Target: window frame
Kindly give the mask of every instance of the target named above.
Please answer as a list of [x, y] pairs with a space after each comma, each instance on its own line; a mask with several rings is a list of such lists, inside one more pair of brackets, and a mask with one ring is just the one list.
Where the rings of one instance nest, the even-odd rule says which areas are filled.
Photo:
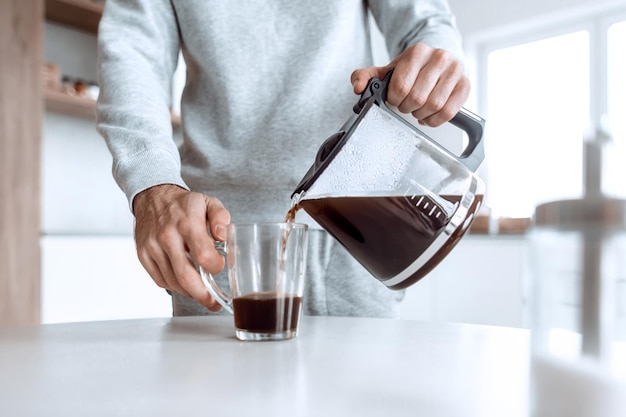
[[[561, 14], [545, 16], [467, 37], [465, 41], [469, 72], [472, 76], [473, 90], [468, 103], [489, 121], [488, 106], [488, 55], [497, 50], [583, 30], [589, 32], [589, 126], [600, 126], [604, 115], [608, 113], [609, 100], [608, 87], [608, 30], [614, 24], [626, 21], [626, 4], [611, 7], [603, 7], [567, 12]], [[473, 228], [473, 233], [500, 234], [524, 234], [531, 225], [531, 218], [512, 218], [502, 217], [495, 219], [489, 218], [476, 222], [481, 226]], [[478, 172], [489, 188], [489, 165], [487, 159]], [[485, 137], [488, 151], [488, 128]], [[489, 198], [487, 194], [485, 204], [489, 207]]]

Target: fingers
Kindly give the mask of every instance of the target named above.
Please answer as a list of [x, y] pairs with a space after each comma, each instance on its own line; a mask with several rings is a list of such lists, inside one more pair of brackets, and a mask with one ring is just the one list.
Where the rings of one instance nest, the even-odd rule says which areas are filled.
[[470, 90], [470, 81], [465, 75], [461, 63], [445, 50], [433, 48], [425, 44], [416, 44], [406, 50], [388, 65], [384, 67], [370, 67], [354, 71], [351, 76], [355, 93], [359, 94], [363, 92], [369, 79], [374, 76], [382, 79], [389, 69], [394, 68], [394, 73], [388, 88], [387, 97], [387, 104], [393, 107], [397, 107], [400, 112], [413, 115], [421, 123], [434, 127], [442, 124], [453, 118], [468, 98]]
[[[180, 293], [195, 300], [206, 307], [211, 311], [219, 311], [221, 307], [213, 298], [207, 290], [195, 266], [186, 251], [182, 234], [171, 241], [171, 246], [165, 246], [165, 251], [171, 263], [174, 283], [175, 287], [183, 289]], [[217, 255], [218, 259], [222, 260], [221, 256]]]
[[[178, 285], [192, 298], [204, 305], [209, 307], [214, 303], [204, 283], [201, 279], [195, 264], [200, 266], [208, 273], [216, 274], [222, 271], [225, 263], [224, 258], [213, 249], [214, 255], [204, 257], [210, 259], [208, 268], [201, 264], [208, 262], [205, 260], [198, 261], [194, 256], [190, 258], [185, 251], [177, 250], [167, 255], [172, 259], [173, 271]], [[211, 253], [211, 251], [200, 252], [203, 253]], [[209, 245], [213, 246], [212, 241]]]
[[[225, 262], [224, 258], [216, 251], [213, 239], [224, 241], [226, 237], [226, 225], [230, 223], [230, 215], [219, 199], [195, 193], [194, 197], [203, 199], [194, 203], [189, 212], [189, 217], [193, 222], [183, 222], [182, 235], [195, 262], [209, 273], [216, 274], [223, 270]], [[180, 270], [179, 281], [195, 300], [206, 306], [211, 311], [219, 311], [222, 307], [210, 294], [201, 280], [195, 268], [188, 268], [184, 271]], [[181, 264], [186, 261], [187, 265], [192, 263], [186, 256], [186, 260], [180, 259]], [[210, 230], [211, 236], [206, 232]]]
[[207, 218], [209, 225], [211, 234], [216, 240], [221, 241], [226, 240], [226, 227], [230, 222], [230, 215], [223, 205], [218, 199], [207, 197], [205, 197]]
[[441, 125], [452, 119], [458, 112], [466, 101], [469, 91], [469, 85], [465, 86], [455, 87], [448, 97], [448, 100], [443, 107], [436, 111], [437, 107], [434, 109], [426, 109], [426, 112], [418, 111], [412, 112], [413, 116], [424, 124], [432, 127], [436, 127]]
[[[181, 227], [181, 233], [185, 242], [187, 242], [189, 252], [197, 264], [201, 266], [209, 273], [216, 274], [220, 272], [224, 267], [224, 258], [215, 250], [213, 239], [222, 241], [226, 239], [226, 225], [230, 223], [230, 214], [218, 199], [198, 194], [197, 194], [202, 200], [196, 202], [190, 210], [188, 219], [184, 220]], [[206, 232], [209, 228], [211, 235]]]
[[391, 68], [391, 66], [377, 67], [374, 66], [355, 70], [351, 75], [351, 82], [353, 86], [353, 90], [355, 94], [362, 94], [367, 86], [370, 79], [374, 77], [381, 79], [384, 77]]
[[155, 248], [151, 251], [145, 250], [138, 251], [138, 255], [141, 263], [159, 287], [169, 290], [193, 299], [206, 307], [211, 311], [219, 311], [221, 308], [220, 304], [211, 296], [200, 279], [196, 269], [189, 257], [179, 255], [185, 252], [182, 244], [176, 245], [171, 243], [164, 243], [165, 251], [161, 247]]
[[140, 262], [158, 286], [194, 299], [212, 311], [218, 311], [221, 307], [208, 292], [189, 254], [195, 259], [200, 259], [199, 264], [208, 271], [216, 273], [223, 269], [224, 258], [215, 251], [213, 240], [209, 235], [207, 228], [209, 221], [209, 210], [217, 216], [217, 223], [229, 223], [229, 215], [219, 200], [195, 193], [185, 191], [184, 193], [169, 194], [165, 193], [153, 193], [152, 198], [157, 195], [156, 202], [145, 197], [141, 207], [146, 209], [136, 211], [135, 239], [137, 244], [137, 251]]
[[389, 87], [388, 98], [389, 104], [397, 106], [399, 111], [405, 113], [411, 113], [416, 119], [430, 126], [438, 126], [451, 119], [459, 110], [469, 95], [470, 83], [463, 71], [462, 65], [450, 54], [446, 51], [441, 49], [434, 49], [422, 44], [418, 44], [404, 52], [398, 61]]
[[140, 262], [152, 278], [155, 283], [161, 288], [176, 292], [185, 296], [191, 297], [189, 293], [180, 285], [178, 283], [176, 276], [166, 253], [157, 245], [153, 245], [153, 247], [149, 248], [145, 246], [138, 247], [137, 252]]

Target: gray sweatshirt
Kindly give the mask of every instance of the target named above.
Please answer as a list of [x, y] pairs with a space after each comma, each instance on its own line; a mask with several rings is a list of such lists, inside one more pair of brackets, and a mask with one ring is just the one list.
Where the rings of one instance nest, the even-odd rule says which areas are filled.
[[[319, 145], [347, 119], [357, 99], [350, 84], [350, 74], [355, 69], [372, 65], [367, 12], [371, 12], [385, 39], [392, 58], [417, 41], [448, 50], [458, 57], [462, 55], [460, 38], [445, 0], [323, 0], [305, 1], [283, 0], [107, 0], [99, 31], [99, 81], [101, 88], [97, 108], [98, 128], [113, 155], [113, 176], [131, 203], [136, 194], [154, 185], [169, 183], [218, 197], [231, 213], [233, 221], [282, 221], [290, 205], [290, 195], [313, 161]], [[182, 125], [182, 144], [174, 143], [169, 111], [172, 100], [171, 84], [180, 49], [185, 59], [187, 75], [181, 103]]]

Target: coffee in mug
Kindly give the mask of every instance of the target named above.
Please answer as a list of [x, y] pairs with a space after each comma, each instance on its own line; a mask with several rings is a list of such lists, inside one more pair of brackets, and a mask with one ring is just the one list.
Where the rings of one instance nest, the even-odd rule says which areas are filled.
[[278, 340], [295, 338], [298, 332], [302, 308], [306, 263], [308, 225], [292, 222], [282, 223], [252, 223], [230, 224], [227, 228], [227, 238], [225, 242], [216, 242], [216, 246], [225, 255], [229, 278], [230, 296], [219, 286], [212, 275], [199, 268], [208, 290], [225, 309], [234, 314], [235, 334], [241, 340]]

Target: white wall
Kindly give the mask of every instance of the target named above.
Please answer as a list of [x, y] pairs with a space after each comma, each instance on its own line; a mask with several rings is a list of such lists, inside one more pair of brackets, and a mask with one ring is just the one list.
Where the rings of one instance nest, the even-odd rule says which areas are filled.
[[[60, 113], [46, 112], [43, 125], [42, 176], [42, 232], [47, 235], [84, 234], [123, 234], [130, 235], [132, 231], [132, 220], [125, 197], [114, 182], [111, 173], [111, 157], [103, 140], [96, 131], [94, 119], [68, 116]], [[68, 29], [56, 24], [46, 24], [45, 37], [45, 60], [59, 64], [62, 74], [90, 81], [97, 80], [96, 70], [97, 48], [95, 35]]]
[[44, 137], [42, 157], [42, 232], [47, 235], [86, 234], [119, 234], [128, 235], [132, 233], [133, 222], [126, 198], [114, 182], [111, 172], [111, 157], [103, 139], [95, 131], [95, 124], [93, 120], [68, 116], [47, 111], [44, 120]]
[[[133, 222], [125, 196], [116, 185], [111, 174], [111, 157], [103, 140], [96, 131], [94, 119], [75, 117], [53, 112], [46, 112], [43, 125], [42, 164], [42, 319], [43, 323], [171, 315], [170, 298], [165, 292], [154, 285], [137, 260], [132, 236]], [[54, 24], [45, 24], [45, 60], [60, 64], [62, 74], [91, 81], [96, 81], [96, 36], [73, 30]]]
[[510, 29], [522, 24], [531, 24], [538, 21], [557, 20], [587, 13], [591, 10], [599, 10], [608, 9], [624, 4], [624, 0], [534, 0], [516, 1], [494, 0], [448, 0], [450, 7], [456, 15], [459, 28], [465, 37], [472, 37], [490, 33], [490, 32]]

